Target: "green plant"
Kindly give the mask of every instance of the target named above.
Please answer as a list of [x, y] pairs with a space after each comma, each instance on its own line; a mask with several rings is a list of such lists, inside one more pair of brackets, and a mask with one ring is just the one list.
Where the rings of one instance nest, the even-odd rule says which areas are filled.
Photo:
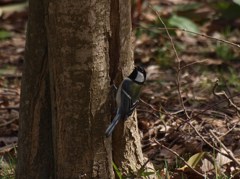
[[9, 155], [8, 156], [8, 162], [5, 161], [3, 155], [0, 159], [0, 164], [1, 168], [0, 177], [2, 179], [14, 179], [15, 173], [16, 159]]
[[218, 89], [221, 90], [226, 90], [226, 86], [229, 87], [231, 87], [232, 91], [233, 93], [233, 91], [238, 92], [240, 89], [240, 77], [238, 71], [236, 69], [229, 67], [227, 69], [223, 69], [219, 71], [218, 70], [219, 80], [219, 85]]
[[173, 60], [171, 60], [171, 54], [167, 51], [169, 51], [167, 45], [166, 45], [163, 47], [158, 49], [156, 53], [156, 60], [158, 64], [159, 64], [161, 68], [168, 68], [172, 66], [173, 66]]
[[114, 170], [119, 178], [120, 179], [124, 178], [123, 177], [121, 172], [118, 168], [114, 162], [113, 161], [113, 166]]
[[230, 60], [234, 59], [234, 54], [232, 50], [229, 46], [230, 45], [228, 45], [221, 43], [217, 43], [215, 50], [216, 52], [217, 57], [218, 57], [224, 60]]
[[228, 80], [228, 83], [236, 88], [236, 91], [239, 91], [240, 89], [240, 82], [239, 73], [235, 70], [233, 68], [229, 68], [230, 73], [227, 80]]
[[239, 3], [240, 4], [239, 0], [234, 0], [233, 2], [229, 1], [221, 1], [212, 3], [213, 7], [222, 15], [218, 17], [222, 19], [232, 20], [237, 18], [238, 16], [239, 18], [240, 12], [240, 7]]
[[190, 31], [198, 33], [199, 31], [199, 29], [197, 25], [191, 20], [185, 17], [182, 17], [177, 15], [173, 15], [168, 21], [169, 25], [183, 29], [186, 29]]
[[12, 36], [10, 32], [5, 30], [0, 30], [0, 40], [4, 40], [11, 37]]

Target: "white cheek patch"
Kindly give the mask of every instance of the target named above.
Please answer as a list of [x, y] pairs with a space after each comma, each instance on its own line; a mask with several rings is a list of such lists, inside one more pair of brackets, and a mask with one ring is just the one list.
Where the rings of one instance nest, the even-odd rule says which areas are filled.
[[139, 72], [138, 71], [135, 81], [142, 83], [142, 81], [143, 83], [145, 79], [143, 73]]

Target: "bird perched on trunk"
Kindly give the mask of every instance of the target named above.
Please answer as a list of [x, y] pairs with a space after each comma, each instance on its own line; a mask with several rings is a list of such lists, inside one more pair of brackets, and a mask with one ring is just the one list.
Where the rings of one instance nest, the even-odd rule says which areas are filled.
[[139, 97], [142, 85], [143, 85], [146, 79], [146, 73], [143, 67], [138, 66], [136, 67], [135, 67], [132, 73], [122, 81], [117, 91], [116, 99], [117, 107], [117, 112], [112, 122], [107, 129], [105, 133], [106, 137], [110, 136], [118, 123], [122, 118], [124, 120], [132, 114], [137, 105], [139, 101]]

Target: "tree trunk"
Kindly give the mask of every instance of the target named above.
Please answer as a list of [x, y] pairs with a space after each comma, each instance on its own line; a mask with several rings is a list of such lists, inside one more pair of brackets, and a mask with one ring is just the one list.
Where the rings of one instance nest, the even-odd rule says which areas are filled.
[[124, 0], [103, 0], [93, 1], [85, 0], [81, 1], [57, 0], [29, 0], [29, 17], [24, 71], [23, 75], [20, 114], [20, 127], [19, 136], [18, 159], [16, 178], [20, 179], [31, 178], [47, 179], [54, 178], [72, 179], [87, 178], [114, 178], [112, 166], [112, 160], [126, 173], [137, 170], [143, 162], [139, 137], [137, 127], [136, 116], [124, 123], [120, 123], [113, 137], [113, 160], [112, 155], [111, 139], [106, 139], [104, 133], [111, 119], [111, 86], [113, 82], [119, 83], [123, 76], [128, 75], [133, 66], [131, 43], [130, 1]]
[[[112, 58], [110, 62], [118, 62], [118, 69], [114, 69], [115, 73], [120, 69], [120, 74], [123, 75], [120, 81], [119, 78], [115, 79], [119, 84], [122, 79], [123, 77], [128, 76], [133, 68], [134, 63], [133, 60], [132, 37], [131, 10], [131, 1], [127, 0], [121, 0], [119, 1], [112, 1], [111, 18], [111, 31], [114, 36], [113, 40], [109, 47], [118, 45], [111, 53], [119, 55]], [[113, 159], [115, 163], [121, 170], [123, 174], [128, 174], [133, 171], [136, 172], [140, 169], [144, 162], [143, 157], [140, 140], [139, 131], [138, 132], [136, 113], [126, 121], [121, 121], [116, 128], [112, 139], [113, 141]], [[115, 77], [113, 72], [112, 77], [113, 82]]]
[[49, 54], [51, 83], [51, 93], [52, 99], [54, 152], [55, 164], [56, 178], [79, 178], [79, 176], [85, 176], [88, 178], [113, 178], [112, 163], [112, 159], [110, 154], [110, 144], [105, 141], [104, 133], [109, 117], [109, 98], [110, 81], [108, 73], [109, 55], [107, 39], [107, 35], [109, 32], [109, 19], [110, 6], [107, 0], [89, 1], [90, 0], [81, 1], [72, 1], [66, 0], [64, 1], [50, 1], [49, 6], [49, 14], [47, 23], [48, 29]]
[[44, 7], [41, 1], [29, 1], [29, 18], [27, 38], [25, 52], [25, 62], [22, 81], [21, 95], [20, 112], [19, 131], [18, 154], [18, 162], [16, 172], [17, 178], [22, 179], [37, 178], [41, 179], [46, 178], [53, 178], [53, 155], [52, 138], [51, 105], [50, 98], [49, 75], [48, 65], [46, 32], [44, 22]]

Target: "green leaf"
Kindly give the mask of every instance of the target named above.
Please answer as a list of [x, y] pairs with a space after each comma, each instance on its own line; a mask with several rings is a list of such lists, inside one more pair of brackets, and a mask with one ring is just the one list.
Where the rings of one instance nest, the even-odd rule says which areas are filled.
[[188, 30], [194, 32], [198, 33], [199, 32], [199, 28], [198, 27], [194, 22], [187, 18], [175, 15], [173, 15], [168, 21], [169, 24], [173, 26], [175, 26], [179, 28]]
[[156, 173], [154, 172], [144, 172], [140, 175], [146, 177], [152, 175]]
[[175, 10], [178, 11], [187, 11], [199, 9], [203, 4], [198, 2], [191, 2], [193, 3], [182, 4], [176, 5], [176, 6]]
[[3, 40], [7, 38], [11, 37], [11, 33], [7, 31], [3, 30], [0, 30], [0, 40]]
[[201, 152], [199, 153], [198, 153], [190, 157], [190, 158], [187, 162], [191, 167], [195, 168], [203, 157], [204, 157], [205, 153], [206, 152]]
[[113, 165], [113, 167], [115, 171], [119, 178], [120, 179], [122, 179], [122, 175], [120, 171], [117, 166], [116, 166], [114, 162], [112, 163]]
[[240, 0], [233, 0], [233, 2], [239, 5], [240, 5]]
[[[189, 158], [189, 160], [187, 162], [190, 167], [195, 168], [196, 168], [199, 163], [204, 156], [205, 156], [205, 152], [202, 152], [195, 154]], [[180, 171], [184, 171], [189, 168], [186, 164], [185, 166], [184, 166], [180, 168], [177, 169]]]
[[214, 7], [218, 10], [224, 10], [228, 9], [231, 4], [229, 2], [223, 1], [219, 1], [221, 2], [214, 3], [213, 7]]

